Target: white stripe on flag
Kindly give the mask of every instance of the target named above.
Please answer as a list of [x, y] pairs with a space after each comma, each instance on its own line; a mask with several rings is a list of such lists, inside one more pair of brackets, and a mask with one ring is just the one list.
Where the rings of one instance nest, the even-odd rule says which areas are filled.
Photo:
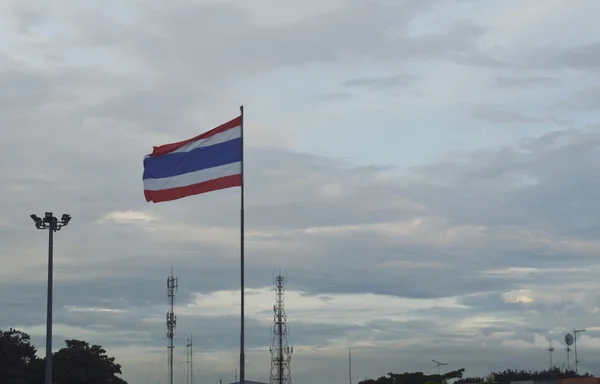
[[231, 140], [236, 139], [241, 137], [241, 127], [239, 126], [230, 129], [224, 132], [218, 133], [208, 138], [204, 139], [197, 140], [189, 143], [174, 151], [169, 153], [188, 152], [198, 148], [211, 146]]
[[143, 179], [144, 190], [156, 191], [187, 186], [204, 182], [216, 179], [223, 177], [236, 175], [242, 173], [241, 162], [237, 162], [187, 173], [171, 177], [152, 179]]

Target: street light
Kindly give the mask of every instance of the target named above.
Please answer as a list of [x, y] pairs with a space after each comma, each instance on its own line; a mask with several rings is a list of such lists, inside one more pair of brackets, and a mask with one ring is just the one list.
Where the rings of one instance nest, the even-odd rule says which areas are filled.
[[46, 212], [44, 218], [40, 218], [34, 214], [30, 215], [34, 222], [37, 229], [45, 230], [49, 229], [48, 262], [47, 300], [47, 320], [46, 343], [46, 356], [45, 379], [45, 384], [52, 384], [52, 325], [53, 273], [53, 233], [60, 230], [63, 227], [67, 225], [71, 219], [70, 214], [63, 214], [60, 220], [53, 216], [53, 212]]

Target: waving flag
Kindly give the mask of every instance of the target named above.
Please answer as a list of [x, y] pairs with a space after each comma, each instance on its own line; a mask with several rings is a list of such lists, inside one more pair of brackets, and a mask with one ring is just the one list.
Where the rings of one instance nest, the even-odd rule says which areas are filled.
[[180, 142], [154, 147], [153, 152], [144, 157], [144, 165], [143, 182], [146, 201], [155, 203], [174, 200], [189, 196], [232, 187], [240, 186], [240, 297], [240, 381], [245, 382], [245, 322], [244, 255], [244, 191], [243, 168], [243, 142], [244, 108], [240, 105], [240, 116], [196, 137]]
[[180, 142], [162, 145], [154, 148], [153, 152], [144, 158], [144, 171], [143, 175], [144, 193], [146, 201], [155, 203], [174, 200], [189, 196], [232, 187], [241, 186], [243, 182], [242, 167], [243, 156], [242, 115], [196, 137]]

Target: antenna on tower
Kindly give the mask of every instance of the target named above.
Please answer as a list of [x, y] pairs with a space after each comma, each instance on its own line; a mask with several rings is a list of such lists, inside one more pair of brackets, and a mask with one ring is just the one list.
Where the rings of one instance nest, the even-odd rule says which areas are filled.
[[552, 346], [552, 339], [550, 335], [549, 337], [549, 348], [546, 350], [549, 352], [550, 368], [554, 367], [553, 366], [552, 357], [552, 352], [553, 354], [554, 348]]
[[274, 320], [272, 336], [272, 344], [270, 349], [271, 355], [271, 365], [270, 384], [291, 384], [291, 379], [290, 364], [293, 351], [293, 347], [288, 346], [288, 335], [287, 316], [284, 307], [284, 294], [286, 283], [286, 279], [282, 276], [281, 271], [275, 279], [274, 289], [276, 293], [276, 302], [273, 307], [274, 313]]
[[440, 375], [440, 366], [445, 366], [449, 364], [447, 363], [443, 363], [436, 360], [432, 360], [436, 365], [437, 366], [438, 376]]
[[169, 384], [173, 384], [173, 363], [174, 341], [174, 332], [176, 325], [176, 317], [174, 312], [175, 296], [175, 292], [178, 287], [178, 278], [173, 276], [173, 268], [172, 266], [171, 275], [167, 279], [167, 293], [169, 304], [169, 310], [166, 316], [167, 333], [168, 343], [168, 366]]

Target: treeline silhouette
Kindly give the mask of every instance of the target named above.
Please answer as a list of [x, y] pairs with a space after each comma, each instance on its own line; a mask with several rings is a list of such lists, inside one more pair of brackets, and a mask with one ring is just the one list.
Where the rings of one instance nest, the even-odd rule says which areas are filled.
[[461, 369], [449, 372], [442, 375], [432, 374], [434, 375], [427, 375], [422, 372], [406, 372], [402, 374], [388, 373], [388, 376], [383, 376], [377, 379], [369, 379], [359, 382], [359, 384], [417, 384], [440, 383], [453, 379], [459, 379], [463, 377], [465, 369], [461, 367]]
[[[53, 354], [53, 384], [126, 384], [128, 383], [116, 375], [121, 375], [121, 366], [115, 362], [115, 357], [107, 357], [105, 349], [98, 345], [90, 345], [86, 341], [74, 340], [65, 340], [66, 346]], [[36, 356], [36, 348], [32, 345], [29, 334], [13, 329], [6, 331], [0, 331], [0, 384], [44, 384], [45, 358], [41, 359]]]
[[491, 373], [491, 377], [477, 377], [463, 378], [456, 381], [455, 384], [463, 384], [480, 383], [492, 380], [497, 383], [500, 382], [528, 381], [539, 381], [563, 379], [583, 377], [594, 377], [590, 373], [579, 374], [572, 370], [563, 370], [559, 367], [556, 366], [540, 371], [512, 370], [510, 369], [499, 372], [495, 372]]
[[509, 369], [501, 372], [494, 372], [486, 377], [463, 377], [465, 369], [463, 368], [440, 375], [435, 374], [431, 375], [424, 374], [423, 372], [408, 372], [400, 374], [392, 373], [388, 373], [388, 376], [383, 376], [376, 379], [369, 379], [361, 381], [357, 384], [435, 384], [444, 383], [449, 381], [455, 379], [454, 384], [468, 384], [483, 383], [487, 384], [500, 383], [505, 383], [517, 381], [541, 380], [551, 380], [582, 377], [594, 377], [588, 373], [578, 374], [572, 370], [562, 370], [558, 367], [553, 367], [548, 369], [540, 371], [513, 370]]

